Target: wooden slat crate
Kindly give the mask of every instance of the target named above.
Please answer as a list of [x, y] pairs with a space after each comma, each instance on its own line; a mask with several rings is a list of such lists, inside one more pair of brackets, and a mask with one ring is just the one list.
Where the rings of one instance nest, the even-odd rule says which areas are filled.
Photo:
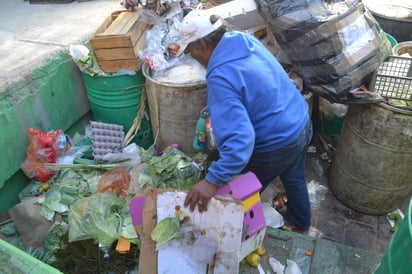
[[145, 47], [146, 31], [149, 27], [149, 25], [145, 23], [136, 21], [140, 15], [138, 12], [130, 11], [118, 11], [111, 14], [99, 27], [89, 40], [96, 56], [98, 64], [103, 71], [107, 73], [114, 73], [121, 69], [126, 69], [135, 71], [139, 71], [143, 63], [139, 58], [137, 53]]

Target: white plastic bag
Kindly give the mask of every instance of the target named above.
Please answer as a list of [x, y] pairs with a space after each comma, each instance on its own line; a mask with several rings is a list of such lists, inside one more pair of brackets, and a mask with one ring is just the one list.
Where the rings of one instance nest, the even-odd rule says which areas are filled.
[[284, 274], [302, 274], [302, 272], [296, 262], [292, 260], [287, 259], [287, 266]]
[[266, 202], [265, 202], [261, 205], [263, 205], [264, 216], [265, 216], [266, 225], [274, 228], [278, 228], [284, 225], [284, 219], [282, 215], [275, 209], [272, 207], [270, 203]]

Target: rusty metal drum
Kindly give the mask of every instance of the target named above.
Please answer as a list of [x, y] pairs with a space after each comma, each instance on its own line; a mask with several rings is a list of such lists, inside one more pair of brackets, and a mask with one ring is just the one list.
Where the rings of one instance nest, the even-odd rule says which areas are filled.
[[350, 106], [338, 141], [336, 153], [329, 172], [329, 184], [332, 191], [344, 204], [357, 211], [373, 215], [379, 215], [387, 213], [399, 208], [403, 201], [411, 197], [412, 189], [412, 110], [395, 107], [381, 103], [379, 104], [355, 105]]
[[192, 146], [196, 130], [196, 123], [200, 116], [200, 112], [207, 104], [207, 88], [205, 80], [186, 83], [167, 83], [161, 82], [152, 78], [149, 72], [149, 68], [145, 62], [142, 70], [146, 79], [145, 84], [147, 95], [153, 132], [155, 149], [159, 152], [168, 146], [174, 144], [179, 145], [179, 150], [189, 155], [196, 152]]

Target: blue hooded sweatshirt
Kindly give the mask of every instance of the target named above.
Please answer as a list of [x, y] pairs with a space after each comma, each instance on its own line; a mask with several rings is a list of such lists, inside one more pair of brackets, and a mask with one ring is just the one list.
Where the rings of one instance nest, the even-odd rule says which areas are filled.
[[240, 174], [247, 164], [253, 152], [269, 152], [290, 144], [300, 135], [309, 119], [308, 110], [308, 104], [280, 64], [258, 39], [249, 34], [240, 32], [227, 32], [222, 38], [214, 50], [209, 61], [206, 76], [208, 92], [208, 109], [216, 139], [219, 155], [219, 159], [210, 166], [206, 178], [210, 183], [220, 186], [227, 184], [236, 175]]

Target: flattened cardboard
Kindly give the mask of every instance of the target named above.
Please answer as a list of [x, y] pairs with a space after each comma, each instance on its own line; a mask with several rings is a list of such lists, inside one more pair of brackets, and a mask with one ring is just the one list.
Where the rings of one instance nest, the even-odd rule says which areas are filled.
[[138, 273], [143, 274], [157, 274], [157, 269], [158, 255], [156, 249], [156, 242], [151, 239], [151, 233], [157, 223], [157, 195], [164, 192], [169, 191], [162, 189], [146, 188], [144, 192], [145, 202], [144, 201], [143, 218], [142, 225], [138, 229], [138, 233], [141, 240], [141, 249], [139, 259], [139, 269]]
[[[189, 266], [188, 260], [183, 260], [187, 254], [190, 258], [190, 254], [185, 250], [184, 251], [177, 241], [171, 241], [167, 249], [161, 249], [159, 253], [156, 249], [156, 243], [151, 238], [151, 233], [157, 222], [168, 216], [176, 211], [176, 205], [181, 210], [183, 215], [188, 215], [193, 224], [202, 224], [203, 228], [194, 225], [192, 229], [199, 239], [202, 238], [198, 235], [212, 237], [208, 239], [209, 246], [215, 240], [211, 240], [215, 236], [218, 249], [208, 265], [209, 273], [221, 274], [238, 273], [239, 256], [241, 248], [241, 232], [243, 224], [243, 205], [237, 200], [229, 196], [212, 198], [208, 207], [208, 211], [200, 214], [197, 209], [191, 214], [183, 205], [186, 192], [177, 192], [174, 190], [154, 189], [148, 188], [145, 191], [145, 200], [143, 212], [143, 220], [142, 225], [139, 229], [139, 233], [142, 245], [139, 261], [139, 273], [148, 274], [166, 273], [165, 267], [178, 267], [179, 271]], [[197, 260], [199, 260], [199, 256], [207, 251], [207, 248], [201, 252], [189, 252], [195, 255]], [[216, 207], [224, 210], [216, 212]], [[173, 203], [173, 207], [167, 204], [169, 202]], [[159, 266], [159, 262], [165, 263]], [[199, 273], [207, 273], [200, 270]], [[176, 254], [181, 254], [178, 258]], [[161, 198], [159, 203], [159, 194]], [[172, 262], [166, 261], [172, 259]], [[198, 247], [194, 247], [198, 251]], [[202, 263], [206, 257], [204, 257]]]
[[207, 211], [200, 214], [196, 208], [192, 213], [188, 208], [184, 208], [184, 201], [186, 197], [186, 192], [178, 191], [161, 193], [157, 198], [157, 212], [158, 222], [168, 217], [179, 216], [183, 221], [181, 225], [182, 241], [175, 240], [158, 247], [158, 273], [196, 273], [237, 274], [239, 265], [239, 257], [241, 246], [241, 233], [243, 225], [243, 205], [237, 200], [232, 197], [218, 197], [212, 198], [209, 202]]
[[39, 248], [44, 246], [44, 236], [53, 224], [42, 216], [40, 214], [41, 205], [37, 203], [38, 197], [32, 197], [24, 200], [10, 209], [9, 208], [9, 213], [15, 225], [17, 230], [21, 236], [24, 246], [27, 247]]

